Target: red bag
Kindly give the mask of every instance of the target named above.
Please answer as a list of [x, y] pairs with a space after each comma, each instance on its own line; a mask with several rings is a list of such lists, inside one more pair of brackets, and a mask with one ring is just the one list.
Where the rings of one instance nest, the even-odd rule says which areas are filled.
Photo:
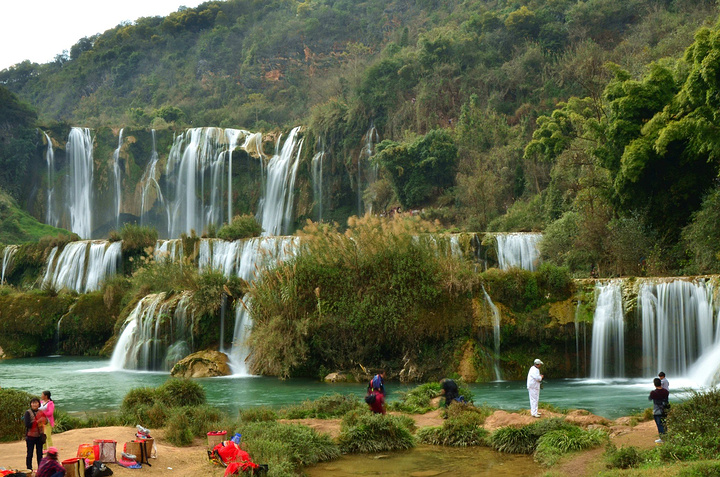
[[231, 441], [226, 441], [217, 445], [212, 450], [216, 451], [224, 463], [241, 462], [252, 462], [252, 460], [247, 452], [243, 451], [238, 445]]

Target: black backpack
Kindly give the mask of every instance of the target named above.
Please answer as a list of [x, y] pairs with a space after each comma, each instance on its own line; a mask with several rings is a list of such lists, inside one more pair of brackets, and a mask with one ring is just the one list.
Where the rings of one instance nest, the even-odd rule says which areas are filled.
[[85, 473], [85, 477], [104, 477], [108, 476], [113, 475], [113, 471], [101, 462], [95, 461], [92, 466], [86, 468]]
[[371, 392], [364, 398], [365, 402], [370, 405], [374, 403], [376, 400], [376, 394], [375, 392]]

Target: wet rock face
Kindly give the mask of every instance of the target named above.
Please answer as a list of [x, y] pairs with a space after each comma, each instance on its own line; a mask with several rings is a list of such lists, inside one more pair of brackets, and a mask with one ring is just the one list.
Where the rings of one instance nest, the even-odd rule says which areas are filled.
[[231, 371], [228, 364], [227, 356], [223, 353], [216, 351], [206, 350], [191, 354], [180, 361], [172, 368], [171, 375], [174, 377], [195, 378], [222, 376], [230, 375]]

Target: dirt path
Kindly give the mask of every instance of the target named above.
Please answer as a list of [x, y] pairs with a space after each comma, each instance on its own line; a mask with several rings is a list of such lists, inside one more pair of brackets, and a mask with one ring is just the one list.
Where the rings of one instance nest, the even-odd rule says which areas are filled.
[[[221, 477], [224, 469], [211, 465], [206, 456], [205, 439], [196, 439], [192, 446], [180, 448], [170, 445], [163, 437], [163, 430], [152, 431], [158, 447], [158, 458], [150, 460], [151, 466], [144, 466], [139, 470], [126, 469], [116, 465], [110, 465], [116, 476], [136, 476], [140, 474], [150, 476], [171, 475], [181, 477]], [[656, 445], [657, 431], [653, 421], [645, 422], [631, 428], [623, 418], [611, 423], [602, 418], [583, 411], [575, 411], [567, 415], [565, 419], [585, 425], [598, 425], [602, 422], [608, 424], [612, 443], [619, 447], [631, 445], [642, 448], [650, 448]], [[135, 429], [130, 427], [106, 427], [89, 429], [79, 429], [53, 435], [54, 444], [59, 450], [61, 460], [75, 456], [78, 446], [83, 443], [91, 443], [93, 439], [110, 439], [118, 441], [118, 457], [123, 443], [134, 438]], [[555, 475], [578, 477], [595, 474], [604, 468], [603, 457], [604, 449], [600, 448], [577, 454], [551, 469]], [[485, 428], [491, 430], [506, 426], [522, 426], [538, 421], [525, 412], [515, 413], [498, 410], [486, 419]], [[0, 444], [0, 467], [24, 469], [26, 447], [23, 441]], [[340, 434], [340, 419], [301, 419], [280, 421], [304, 424], [320, 432], [328, 433], [335, 438]], [[440, 409], [423, 414], [412, 415], [418, 428], [433, 426], [441, 426], [443, 422]], [[560, 414], [544, 411], [542, 419], [564, 416]]]

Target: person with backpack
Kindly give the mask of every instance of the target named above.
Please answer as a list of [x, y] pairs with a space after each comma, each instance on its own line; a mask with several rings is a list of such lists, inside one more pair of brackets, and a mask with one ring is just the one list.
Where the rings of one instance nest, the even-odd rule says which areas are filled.
[[368, 386], [368, 392], [365, 398], [365, 402], [369, 405], [371, 411], [376, 414], [386, 414], [385, 403], [385, 392], [384, 383], [385, 373], [383, 369], [379, 373], [372, 378]]
[[662, 383], [660, 378], [654, 378], [653, 382], [655, 389], [651, 391], [648, 399], [653, 401], [653, 415], [659, 434], [659, 438], [654, 442], [659, 443], [663, 443], [663, 437], [665, 433], [664, 422], [667, 414], [667, 410], [669, 407], [669, 394], [668, 390], [663, 388]]
[[32, 470], [32, 462], [33, 452], [35, 449], [38, 465], [40, 465], [42, 457], [42, 448], [45, 440], [44, 427], [47, 420], [43, 412], [39, 409], [41, 401], [37, 398], [32, 398], [30, 402], [30, 408], [25, 413], [23, 418], [26, 430], [26, 437], [25, 437], [27, 449], [26, 460], [26, 465], [27, 469]]
[[35, 477], [64, 477], [66, 473], [65, 468], [58, 462], [58, 450], [54, 447], [49, 447], [47, 451], [46, 456], [40, 463]]

